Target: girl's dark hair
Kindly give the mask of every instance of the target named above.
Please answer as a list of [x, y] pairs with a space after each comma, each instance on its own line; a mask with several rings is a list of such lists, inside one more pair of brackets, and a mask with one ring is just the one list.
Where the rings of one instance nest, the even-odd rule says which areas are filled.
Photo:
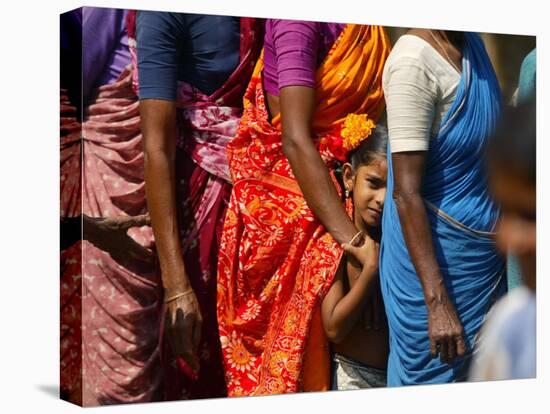
[[533, 185], [536, 185], [536, 100], [533, 99], [516, 107], [510, 107], [505, 110], [495, 133], [488, 145], [487, 152], [489, 163], [498, 165], [504, 167], [509, 171], [519, 174], [526, 179]]
[[355, 172], [360, 165], [367, 165], [372, 162], [375, 158], [386, 157], [387, 155], [388, 136], [387, 129], [384, 123], [380, 122], [370, 136], [366, 139], [355, 149], [350, 154], [350, 161], [353, 169]]

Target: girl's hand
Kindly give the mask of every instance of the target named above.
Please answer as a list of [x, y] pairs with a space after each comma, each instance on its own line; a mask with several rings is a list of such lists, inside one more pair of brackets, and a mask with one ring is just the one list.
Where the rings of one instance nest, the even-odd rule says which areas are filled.
[[379, 251], [380, 249], [379, 243], [368, 237], [364, 237], [362, 246], [353, 246], [347, 243], [342, 245], [345, 252], [357, 260], [361, 265], [363, 269], [362, 274], [366, 272], [370, 274], [378, 272]]
[[374, 276], [376, 279], [372, 280], [373, 286], [369, 289], [367, 294], [363, 319], [363, 323], [366, 330], [374, 329], [379, 330], [383, 325], [385, 321], [385, 313], [384, 306], [379, 285], [378, 274], [379, 252], [379, 243], [366, 236], [362, 245], [358, 247], [347, 244], [343, 246], [344, 250], [359, 262], [362, 268], [358, 278], [372, 279]]

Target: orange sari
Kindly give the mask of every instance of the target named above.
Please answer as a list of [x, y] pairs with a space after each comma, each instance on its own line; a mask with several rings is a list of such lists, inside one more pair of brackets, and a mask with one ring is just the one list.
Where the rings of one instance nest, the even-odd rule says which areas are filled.
[[[331, 283], [342, 254], [342, 249], [311, 212], [283, 152], [279, 115], [269, 122], [261, 77], [263, 62], [260, 58], [244, 98], [244, 112], [236, 136], [227, 147], [233, 186], [224, 226], [218, 264], [218, 320], [229, 396], [277, 394], [301, 391], [326, 390], [329, 386], [329, 348], [321, 325], [320, 303]], [[317, 106], [313, 124], [314, 139], [322, 157], [332, 173], [338, 159], [345, 160], [346, 152], [342, 150], [340, 133], [344, 119], [348, 113], [367, 113], [374, 121], [378, 120], [384, 106], [381, 82], [383, 66], [389, 52], [389, 41], [383, 29], [377, 26], [346, 25], [316, 73]]]

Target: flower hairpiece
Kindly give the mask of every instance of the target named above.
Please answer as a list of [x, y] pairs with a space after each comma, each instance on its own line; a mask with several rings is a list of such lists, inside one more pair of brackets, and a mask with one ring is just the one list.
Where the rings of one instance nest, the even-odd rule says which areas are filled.
[[342, 144], [345, 150], [350, 151], [356, 148], [366, 139], [370, 136], [376, 125], [372, 119], [368, 118], [367, 114], [355, 114], [351, 113], [346, 116], [341, 133], [343, 140]]

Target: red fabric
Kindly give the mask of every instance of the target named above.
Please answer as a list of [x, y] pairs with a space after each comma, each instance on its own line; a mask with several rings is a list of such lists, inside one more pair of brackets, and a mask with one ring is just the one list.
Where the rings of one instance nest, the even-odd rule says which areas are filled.
[[[60, 252], [60, 388], [62, 398], [79, 405], [82, 404], [81, 362], [82, 358], [81, 313], [81, 267], [82, 263], [81, 250], [81, 241]], [[81, 124], [77, 121], [76, 107], [72, 105], [65, 90], [61, 90], [60, 103], [60, 197], [60, 218], [79, 217], [81, 213], [81, 164], [80, 160], [81, 152]]]
[[[309, 209], [281, 148], [280, 132], [269, 124], [260, 78], [253, 78], [247, 94], [253, 103], [243, 116], [237, 137], [230, 145], [228, 150], [234, 185], [224, 227], [218, 269], [218, 319], [229, 396], [281, 394], [303, 390], [302, 378], [306, 351], [312, 323], [319, 311], [320, 301], [329, 287], [343, 251]], [[328, 365], [328, 345], [321, 331], [315, 330], [323, 336], [314, 340]], [[326, 381], [314, 381], [321, 391]], [[324, 374], [323, 379], [328, 380], [328, 371]]]
[[68, 95], [66, 90], [61, 90], [60, 97], [60, 159], [61, 163], [60, 168], [60, 213], [61, 217], [75, 217], [81, 215], [81, 125], [77, 118], [76, 108], [69, 100]]
[[[237, 134], [227, 148], [233, 187], [223, 232], [218, 269], [218, 320], [229, 396], [275, 394], [302, 391], [324, 390], [328, 387], [328, 345], [321, 326], [320, 303], [331, 283], [343, 251], [310, 210], [282, 148], [281, 119], [279, 115], [270, 121], [266, 107], [261, 72], [263, 63], [259, 61], [244, 97], [244, 111]], [[350, 113], [366, 113], [376, 121], [384, 107], [381, 80], [382, 68], [389, 52], [389, 43], [383, 29], [376, 26], [347, 25], [317, 71], [316, 109], [312, 122], [313, 140], [329, 170], [333, 170], [339, 154], [333, 152], [327, 142], [331, 136], [339, 135], [345, 118]], [[340, 190], [333, 176], [335, 187]]]

